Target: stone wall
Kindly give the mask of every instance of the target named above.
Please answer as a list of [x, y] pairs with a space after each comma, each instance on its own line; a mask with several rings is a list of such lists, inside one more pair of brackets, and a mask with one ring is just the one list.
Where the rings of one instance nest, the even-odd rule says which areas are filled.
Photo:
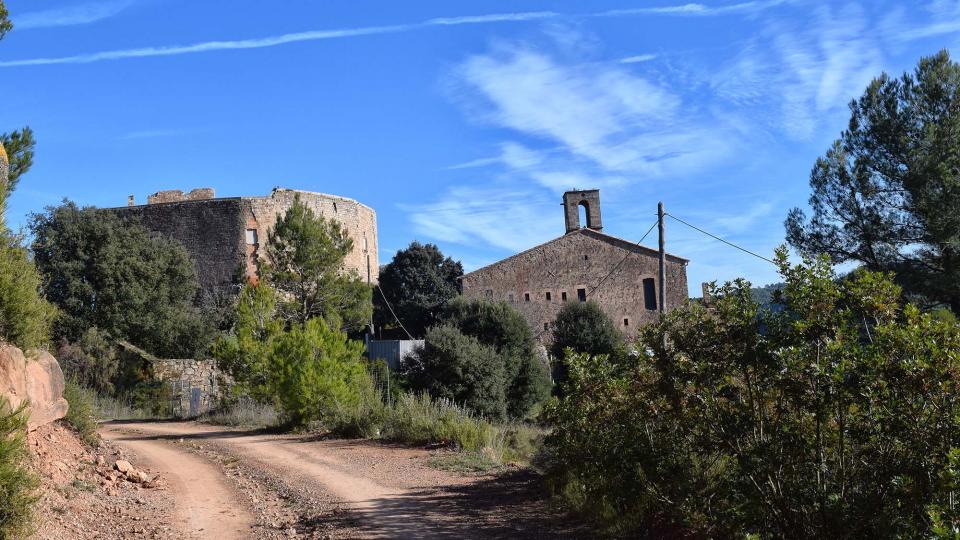
[[[648, 299], [644, 295], [644, 280], [652, 280], [654, 294], [658, 292], [659, 270], [657, 251], [589, 229], [579, 229], [556, 239], [468, 274], [463, 277], [463, 296], [470, 298], [484, 298], [507, 301], [523, 314], [540, 340], [547, 343], [552, 335], [552, 324], [564, 302], [578, 301], [578, 290], [597, 302], [628, 339], [635, 339], [638, 328], [644, 323], [656, 320], [659, 311], [646, 308]], [[675, 308], [688, 299], [685, 259], [667, 255], [667, 309]]]
[[169, 384], [172, 391], [172, 411], [175, 416], [186, 418], [194, 417], [208, 412], [216, 406], [219, 395], [218, 378], [219, 374], [215, 360], [169, 359], [151, 359], [154, 375], [159, 380]]
[[[247, 227], [256, 227], [258, 241], [261, 247], [266, 244], [269, 231], [275, 223], [293, 204], [295, 197], [299, 196], [301, 201], [315, 213], [327, 219], [338, 221], [353, 241], [353, 250], [345, 258], [345, 267], [350, 271], [354, 271], [365, 281], [377, 284], [379, 275], [378, 238], [376, 214], [373, 209], [352, 199], [326, 194], [281, 188], [275, 188], [269, 197], [243, 197]], [[260, 258], [264, 257], [263, 249], [259, 248], [255, 250]]]
[[158, 192], [148, 196], [148, 204], [159, 204], [163, 203], [205, 200], [215, 198], [215, 191], [211, 188], [198, 188], [186, 193], [180, 190], [166, 190]]
[[128, 207], [121, 207], [112, 209], [123, 217], [139, 219], [147, 229], [178, 240], [187, 248], [195, 262], [200, 286], [205, 291], [221, 291], [230, 289], [236, 274], [244, 265], [246, 247], [244, 240], [244, 209], [240, 198], [224, 198], [205, 200], [159, 203]]
[[[376, 214], [374, 210], [354, 200], [337, 196], [289, 189], [275, 188], [270, 196], [212, 199], [212, 190], [194, 190], [188, 194], [176, 189], [152, 194], [148, 205], [119, 207], [112, 210], [123, 216], [139, 219], [147, 229], [175, 239], [183, 243], [195, 261], [201, 288], [207, 292], [230, 290], [238, 271], [244, 270], [249, 279], [256, 279], [261, 262], [264, 258], [268, 232], [293, 203], [295, 195], [318, 215], [339, 222], [353, 241], [353, 249], [344, 260], [346, 269], [357, 274], [365, 281], [377, 283], [379, 274], [378, 245]], [[255, 231], [251, 238], [247, 231]]]

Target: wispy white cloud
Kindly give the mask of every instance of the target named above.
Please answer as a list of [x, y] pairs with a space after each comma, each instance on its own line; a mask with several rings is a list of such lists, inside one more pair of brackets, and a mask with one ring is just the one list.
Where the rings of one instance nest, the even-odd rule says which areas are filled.
[[712, 6], [699, 3], [690, 3], [679, 5], [672, 5], [653, 7], [633, 8], [611, 10], [595, 14], [597, 16], [651, 15], [696, 16], [712, 16], [732, 14], [745, 14], [754, 13], [785, 4], [789, 0], [756, 0], [727, 5]]
[[433, 18], [428, 20], [422, 24], [426, 26], [441, 25], [455, 25], [518, 21], [525, 21], [554, 18], [560, 16], [560, 14], [552, 11], [540, 11], [538, 12], [527, 12], [495, 14], [474, 16], [446, 17]]
[[836, 10], [823, 6], [814, 14], [816, 24], [778, 21], [770, 22], [765, 32], [751, 41], [734, 60], [712, 74], [710, 84], [717, 96], [739, 106], [750, 106], [754, 111], [766, 109], [775, 111], [776, 119], [770, 123], [793, 139], [808, 140], [830, 115], [843, 113], [849, 100], [860, 93], [870, 80], [882, 71], [884, 56], [884, 42], [881, 36], [869, 31], [870, 25], [863, 10], [854, 3]]
[[436, 240], [464, 245], [481, 244], [512, 251], [526, 249], [555, 236], [560, 222], [556, 205], [547, 203], [533, 191], [526, 189], [456, 187], [444, 194], [438, 202], [402, 208], [410, 213], [416, 231]]
[[767, 217], [776, 208], [772, 202], [759, 202], [754, 204], [746, 211], [738, 214], [716, 218], [714, 221], [724, 233], [728, 233], [739, 234], [747, 231], [763, 218]]
[[597, 184], [618, 185], [625, 176], [650, 178], [697, 167], [724, 157], [736, 135], [725, 122], [704, 123], [705, 118], [719, 120], [707, 111], [699, 111], [701, 116], [691, 115], [692, 109], [685, 109], [679, 93], [652, 80], [636, 75], [624, 67], [601, 63], [562, 64], [547, 54], [522, 45], [501, 44], [490, 53], [469, 57], [456, 72], [464, 90], [457, 96], [475, 110], [479, 119], [558, 146], [550, 154], [549, 162], [536, 165], [504, 162], [510, 169], [527, 171], [532, 179], [553, 190], [573, 186], [575, 181], [561, 182], [559, 172], [580, 171], [574, 177], [592, 176]]
[[312, 31], [286, 34], [267, 38], [229, 41], [213, 41], [181, 46], [137, 48], [63, 57], [40, 58], [5, 61], [0, 62], [0, 67], [8, 67], [65, 64], [79, 64], [118, 59], [169, 56], [220, 50], [254, 49], [306, 41], [311, 41], [369, 35], [402, 32], [413, 27], [409, 25], [395, 25], [332, 30]]
[[677, 98], [656, 85], [618, 69], [603, 69], [579, 68], [559, 65], [546, 55], [532, 50], [505, 46], [493, 54], [475, 56], [468, 59], [460, 70], [461, 79], [493, 106], [488, 118], [494, 123], [528, 134], [540, 136], [562, 144], [574, 154], [591, 160], [609, 168], [619, 168], [643, 158], [635, 146], [622, 144], [632, 128], [640, 123], [657, 124], [670, 119], [679, 104]]
[[18, 30], [70, 26], [94, 23], [117, 15], [132, 5], [134, 0], [114, 0], [108, 1], [82, 3], [45, 10], [29, 12], [19, 14], [15, 13], [11, 16]]
[[[169, 56], [225, 50], [235, 50], [271, 47], [292, 43], [414, 31], [432, 27], [544, 20], [584, 16], [573, 14], [563, 14], [551, 11], [536, 11], [432, 18], [416, 23], [306, 31], [262, 38], [235, 40], [213, 41], [184, 45], [146, 47], [53, 57], [1, 61], [0, 67], [15, 67], [66, 64], [80, 64], [122, 59]], [[758, 1], [726, 6], [711, 7], [700, 4], [689, 4], [630, 10], [611, 11], [585, 15], [594, 16], [685, 15], [694, 14], [703, 16], [733, 13], [749, 13], [779, 4], [787, 0], [769, 0], [764, 2]], [[79, 8], [75, 11], [61, 10], [61, 16], [52, 10], [43, 17], [36, 16], [34, 24], [54, 26], [65, 24], [79, 24], [81, 22], [52, 24], [53, 20], [91, 22], [110, 15], [109, 5], [115, 10], [123, 9], [131, 0], [117, 0], [100, 4], [86, 4], [86, 11]]]
[[638, 55], [621, 58], [618, 62], [623, 64], [642, 63], [651, 61], [656, 59], [658, 55], [652, 54], [641, 54], [643, 55]]

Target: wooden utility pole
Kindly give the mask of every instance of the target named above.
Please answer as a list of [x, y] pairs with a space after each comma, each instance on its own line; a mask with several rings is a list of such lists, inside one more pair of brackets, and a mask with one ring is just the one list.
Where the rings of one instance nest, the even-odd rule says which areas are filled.
[[662, 200], [658, 205], [658, 221], [659, 243], [659, 301], [658, 305], [660, 313], [665, 313], [666, 295], [666, 263], [665, 240], [665, 229], [664, 218], [665, 214]]

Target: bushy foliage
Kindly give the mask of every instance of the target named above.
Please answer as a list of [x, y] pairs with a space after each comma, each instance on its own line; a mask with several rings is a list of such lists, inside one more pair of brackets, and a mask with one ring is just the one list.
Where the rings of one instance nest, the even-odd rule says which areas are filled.
[[56, 336], [75, 343], [93, 326], [115, 338], [129, 341], [160, 357], [175, 358], [192, 358], [207, 348], [213, 336], [213, 330], [194, 303], [199, 289], [194, 264], [185, 248], [176, 241], [149, 233], [139, 222], [120, 219], [115, 213], [90, 207], [81, 209], [70, 201], [56, 207], [48, 207], [46, 213], [32, 215], [30, 227], [34, 235], [33, 249], [36, 265], [43, 277], [43, 287], [46, 297], [62, 311], [54, 330]]
[[453, 401], [484, 417], [496, 420], [504, 419], [507, 413], [506, 390], [506, 376], [504, 362], [492, 346], [483, 344], [475, 337], [464, 334], [454, 326], [438, 326], [428, 330], [423, 346], [416, 351], [407, 372], [408, 382], [412, 388], [427, 392], [435, 398]]
[[21, 178], [33, 165], [34, 150], [36, 143], [32, 129], [28, 126], [22, 129], [0, 134], [0, 143], [4, 146], [9, 162], [9, 169], [5, 192], [0, 188], [0, 207], [2, 207], [8, 195], [15, 190]]
[[396, 326], [394, 312], [405, 329], [415, 337], [422, 337], [428, 328], [439, 324], [447, 303], [458, 296], [460, 289], [459, 279], [463, 274], [463, 268], [460, 262], [444, 256], [435, 244], [424, 244], [414, 241], [407, 248], [397, 251], [392, 261], [383, 267], [379, 274], [379, 288], [393, 309], [393, 314], [380, 294], [374, 294], [375, 320], [378, 327], [390, 329]]
[[[41, 280], [20, 239], [10, 233], [3, 218], [6, 199], [16, 186], [21, 176], [31, 167], [34, 142], [32, 131], [26, 127], [22, 131], [0, 134], [0, 141], [9, 159], [8, 178], [0, 178], [0, 340], [13, 343], [26, 350], [42, 346], [49, 341], [51, 325], [57, 311], [42, 298], [40, 291]], [[0, 12], [0, 39], [3, 33], [5, 20], [4, 13]]]
[[12, 24], [9, 19], [9, 14], [7, 9], [2, 1], [0, 1], [0, 39], [2, 39], [8, 31], [9, 32], [12, 28]]
[[621, 353], [624, 347], [623, 337], [612, 321], [603, 311], [598, 303], [592, 300], [587, 302], [568, 302], [563, 305], [555, 320], [553, 328], [553, 339], [551, 345], [551, 354], [558, 359], [564, 358], [566, 349], [571, 349], [576, 353], [582, 353], [595, 356], [600, 355], [612, 356]]
[[493, 419], [523, 418], [538, 404], [549, 396], [550, 382], [548, 370], [538, 357], [528, 325], [522, 315], [506, 303], [459, 299], [448, 303], [443, 316], [444, 324], [427, 331], [424, 345], [404, 369], [412, 388], [428, 392], [435, 397], [450, 399], [463, 404], [477, 413]]
[[243, 287], [238, 297], [236, 305], [235, 327], [231, 334], [220, 337], [212, 348], [212, 355], [218, 359], [219, 367], [232, 378], [234, 390], [240, 395], [246, 395], [262, 403], [272, 402], [271, 389], [269, 382], [269, 365], [274, 339], [284, 331], [284, 322], [278, 318], [276, 311], [277, 299], [276, 291], [263, 280], [257, 283], [249, 283]]
[[49, 341], [51, 326], [57, 311], [40, 295], [40, 278], [32, 262], [28, 257], [27, 250], [18, 245], [17, 241], [0, 230], [0, 339], [17, 345], [24, 349], [40, 347]]
[[790, 267], [782, 250], [777, 256], [786, 285], [776, 300], [786, 308], [776, 312], [761, 310], [751, 297], [749, 284], [739, 281], [715, 290], [713, 305], [687, 304], [646, 328], [641, 339], [651, 355], [628, 365], [610, 363], [601, 357], [572, 355], [566, 395], [547, 411], [554, 430], [547, 440], [553, 486], [576, 505], [635, 533], [656, 536], [835, 538], [956, 536], [960, 524], [956, 503], [958, 450], [960, 441], [960, 329], [955, 323], [938, 320], [910, 305], [898, 307], [900, 291], [888, 275], [863, 272], [845, 281], [836, 280], [825, 258]]
[[77, 343], [71, 343], [62, 337], [56, 351], [56, 356], [66, 378], [75, 382], [85, 388], [89, 388], [103, 394], [113, 394], [115, 389], [114, 382], [119, 370], [119, 355], [116, 346], [110, 336], [96, 328], [90, 328], [81, 337]]
[[63, 395], [69, 406], [65, 421], [77, 430], [83, 440], [88, 444], [93, 445], [97, 444], [97, 424], [94, 409], [94, 400], [92, 391], [81, 387], [76, 381], [68, 379], [66, 383]]
[[325, 319], [313, 318], [303, 324], [293, 323], [288, 329], [277, 313], [278, 294], [264, 279], [256, 284], [247, 284], [242, 290], [237, 303], [236, 326], [232, 335], [220, 338], [211, 349], [222, 369], [232, 377], [237, 397], [248, 396], [260, 403], [273, 405], [290, 427], [302, 427], [312, 421], [329, 421], [339, 409], [354, 407], [373, 388], [362, 360], [363, 345], [340, 331], [338, 323], [329, 324]]
[[26, 442], [27, 404], [22, 405], [14, 411], [5, 397], [0, 396], [0, 539], [12, 539], [25, 537], [30, 526], [32, 517], [32, 506], [37, 498], [34, 492], [40, 482], [29, 468], [29, 455]]
[[624, 358], [626, 353], [625, 342], [623, 336], [597, 302], [592, 300], [587, 302], [569, 302], [563, 305], [555, 320], [550, 351], [553, 359], [552, 373], [557, 385], [556, 392], [562, 392], [562, 383], [566, 381], [568, 368], [565, 362], [567, 351], [594, 356], [602, 356], [613, 362], [617, 362]]
[[329, 322], [337, 321], [346, 331], [356, 331], [368, 325], [372, 315], [372, 289], [354, 273], [347, 272], [343, 261], [353, 248], [352, 240], [336, 221], [318, 216], [297, 197], [293, 204], [269, 232], [266, 250], [268, 262], [264, 274], [280, 293], [282, 299], [277, 306], [279, 314], [289, 323], [305, 324], [310, 318], [323, 317]]
[[363, 391], [370, 387], [369, 376], [362, 362], [363, 346], [361, 342], [350, 340], [347, 335], [330, 326], [322, 319], [309, 319], [304, 325], [294, 325], [290, 330], [279, 335], [271, 343], [268, 383], [279, 410], [292, 426], [305, 426], [310, 420], [328, 420], [339, 407], [348, 407], [360, 401]]

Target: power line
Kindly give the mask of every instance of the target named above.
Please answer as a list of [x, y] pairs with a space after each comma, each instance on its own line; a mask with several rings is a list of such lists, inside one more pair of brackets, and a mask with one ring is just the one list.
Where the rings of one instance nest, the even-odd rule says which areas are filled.
[[[608, 278], [620, 268], [629, 256], [633, 254], [632, 252], [628, 252], [615, 267], [602, 278], [587, 294], [588, 297], [594, 293]], [[657, 226], [658, 222], [656, 220], [636, 244], [637, 245], [642, 247], [641, 244], [653, 229]]]
[[776, 265], [777, 263], [771, 259], [758, 254], [724, 239], [711, 233], [693, 225], [669, 213], [665, 213], [665, 215], [670, 217], [679, 222], [699, 232], [735, 248], [748, 254]]
[[374, 285], [378, 291], [383, 299], [389, 310], [401, 328], [406, 334], [410, 340], [414, 340], [413, 336], [409, 333], [395, 313], [393, 309], [379, 285], [380, 284]]

